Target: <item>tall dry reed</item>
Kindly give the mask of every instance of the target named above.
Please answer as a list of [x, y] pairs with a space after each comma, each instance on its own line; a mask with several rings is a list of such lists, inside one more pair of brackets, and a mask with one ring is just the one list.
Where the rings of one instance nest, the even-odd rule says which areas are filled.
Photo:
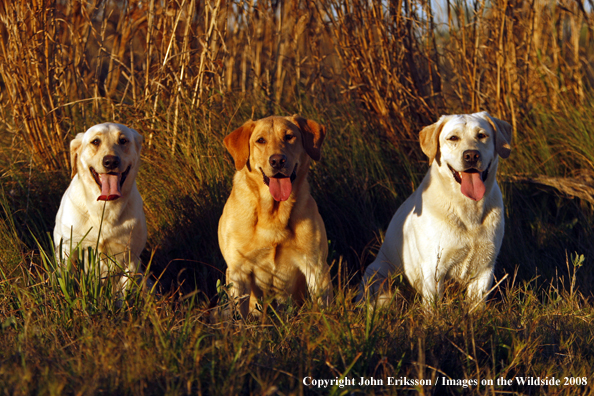
[[[1, 1], [0, 6], [0, 104], [11, 111], [0, 112], [0, 127], [28, 144], [39, 164], [50, 170], [67, 166], [66, 143], [80, 123], [89, 127], [96, 120], [114, 118], [123, 111], [134, 121], [153, 129], [148, 140], [149, 148], [156, 138], [165, 143], [172, 153], [185, 143], [179, 132], [180, 115], [185, 112], [206, 119], [211, 108], [230, 94], [261, 98], [266, 107], [258, 113], [270, 114], [295, 109], [302, 112], [304, 96], [316, 97], [319, 104], [347, 101], [357, 103], [364, 115], [396, 145], [415, 138], [419, 127], [435, 120], [442, 113], [486, 110], [517, 125], [536, 105], [556, 110], [562, 101], [580, 108], [594, 81], [592, 36], [594, 31], [594, 12], [581, 1], [447, 1], [442, 8], [427, 0], [392, 0], [381, 2], [334, 0], [237, 1], [207, 0], [125, 1], [104, 0], [58, 1]], [[154, 130], [157, 119], [166, 119], [167, 130]]]

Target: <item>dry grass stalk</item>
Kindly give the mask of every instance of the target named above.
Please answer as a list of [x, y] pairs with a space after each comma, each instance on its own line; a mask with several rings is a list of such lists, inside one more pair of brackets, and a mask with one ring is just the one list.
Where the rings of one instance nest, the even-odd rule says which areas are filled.
[[[300, 106], [304, 92], [328, 103], [342, 100], [359, 103], [371, 123], [378, 123], [394, 144], [415, 139], [420, 126], [433, 122], [440, 114], [486, 110], [517, 125], [537, 105], [558, 109], [560, 101], [580, 107], [594, 83], [593, 11], [580, 2], [553, 3], [537, 0], [530, 4], [516, 0], [447, 1], [447, 16], [426, 0], [376, 2], [335, 0], [270, 2], [168, 0], [163, 2], [132, 0], [121, 6], [118, 1], [32, 2], [23, 1], [0, 3], [0, 76], [6, 92], [2, 99], [13, 117], [0, 120], [6, 129], [22, 137], [45, 168], [52, 169], [67, 166], [66, 142], [75, 131], [69, 130], [82, 118], [84, 126], [125, 112], [150, 122], [149, 147], [155, 137], [166, 142], [171, 153], [186, 143], [179, 135], [181, 113], [209, 115], [208, 109], [228, 94], [240, 93], [263, 99], [268, 105], [259, 113], [273, 113]], [[167, 119], [166, 134], [155, 130], [155, 119]], [[91, 112], [85, 101], [93, 101]]]
[[[331, 0], [322, 2], [320, 18], [328, 19], [335, 50], [339, 57], [341, 67], [345, 72], [343, 93], [356, 94], [367, 109], [377, 116], [384, 127], [391, 132], [390, 136], [394, 142], [401, 136], [413, 139], [417, 131], [415, 127], [417, 122], [429, 122], [437, 116], [430, 101], [435, 99], [435, 87], [439, 86], [438, 75], [427, 60], [432, 59], [434, 51], [432, 38], [433, 30], [423, 31], [421, 19], [418, 15], [422, 12], [422, 5], [415, 2], [402, 4], [396, 1], [385, 3], [359, 1], [347, 2]], [[418, 33], [428, 36], [426, 40], [417, 40]], [[424, 46], [423, 42], [428, 43], [429, 47]]]

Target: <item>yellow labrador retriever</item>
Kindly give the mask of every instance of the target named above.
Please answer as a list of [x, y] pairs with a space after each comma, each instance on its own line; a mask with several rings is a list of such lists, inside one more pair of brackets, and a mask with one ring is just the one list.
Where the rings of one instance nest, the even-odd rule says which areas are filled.
[[511, 127], [507, 122], [491, 117], [486, 111], [474, 114], [442, 116], [436, 123], [423, 129], [420, 133], [420, 143], [423, 151], [429, 158], [430, 168], [419, 187], [399, 208], [390, 223], [382, 246], [375, 261], [366, 269], [358, 299], [364, 298], [366, 287], [371, 295], [377, 297], [380, 305], [390, 300], [390, 294], [387, 279], [393, 274], [404, 273], [412, 286], [421, 294], [426, 305], [430, 305], [443, 295], [445, 279], [452, 279], [466, 287], [467, 298], [476, 303], [484, 300], [491, 286], [495, 261], [500, 249], [504, 232], [504, 209], [502, 195], [496, 181], [496, 174], [499, 157], [507, 158], [511, 151]]
[[268, 295], [282, 299], [290, 296], [298, 302], [303, 300], [307, 291], [322, 304], [328, 303], [332, 296], [332, 289], [329, 268], [326, 262], [328, 250], [325, 227], [315, 202], [310, 194], [307, 175], [311, 159], [320, 160], [321, 146], [325, 136], [325, 128], [314, 121], [294, 115], [290, 117], [273, 116], [256, 121], [249, 121], [226, 137], [224, 143], [234, 160], [236, 170], [231, 193], [220, 219], [218, 232], [219, 244], [227, 266], [226, 278], [231, 297], [241, 300], [239, 308], [243, 317], [254, 310], [258, 298]]
[[[84, 133], [80, 133], [70, 142], [70, 148], [72, 171], [72, 180], [62, 199], [56, 218], [54, 238], [57, 253], [61, 242], [64, 258], [70, 254], [70, 245], [74, 247], [80, 243], [83, 248], [90, 247], [95, 248], [99, 238], [99, 252], [112, 258], [122, 270], [117, 269], [113, 261], [105, 258], [101, 260], [101, 273], [104, 277], [110, 271], [116, 274], [126, 272], [133, 274], [139, 271], [139, 258], [147, 239], [147, 230], [142, 199], [137, 189], [135, 178], [139, 169], [141, 148], [143, 137], [134, 130], [116, 123], [104, 123], [90, 128]], [[119, 281], [120, 287], [124, 287], [128, 277], [120, 276]]]

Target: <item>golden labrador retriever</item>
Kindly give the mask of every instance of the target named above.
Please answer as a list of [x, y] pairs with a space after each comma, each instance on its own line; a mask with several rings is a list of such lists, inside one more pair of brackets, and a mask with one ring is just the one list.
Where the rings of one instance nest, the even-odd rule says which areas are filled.
[[119, 284], [122, 289], [129, 278], [122, 273], [138, 274], [140, 262], [139, 256], [144, 248], [147, 238], [147, 230], [142, 199], [137, 189], [135, 178], [139, 169], [141, 148], [143, 137], [134, 130], [116, 123], [104, 123], [90, 128], [84, 133], [80, 133], [70, 142], [70, 148], [72, 171], [72, 180], [62, 199], [56, 218], [54, 233], [54, 239], [57, 255], [61, 243], [64, 258], [70, 254], [70, 247], [79, 244], [84, 248], [90, 247], [95, 248], [99, 238], [99, 251], [102, 255], [101, 266], [101, 273], [103, 277], [109, 272], [119, 275]]
[[328, 250], [325, 227], [315, 202], [310, 194], [307, 175], [311, 159], [320, 160], [321, 146], [325, 136], [325, 128], [314, 121], [295, 115], [290, 117], [273, 116], [256, 121], [249, 121], [226, 137], [224, 143], [234, 160], [236, 171], [230, 196], [224, 208], [219, 224], [218, 235], [220, 248], [227, 264], [226, 278], [231, 298], [241, 300], [239, 310], [244, 318], [250, 312], [255, 313], [257, 299], [266, 295], [275, 296], [281, 300], [289, 296], [298, 302], [303, 301], [307, 289], [312, 296], [325, 305], [333, 297], [329, 268], [326, 262]]
[[371, 295], [377, 295], [380, 306], [391, 299], [387, 280], [391, 275], [403, 272], [416, 291], [422, 295], [425, 305], [430, 305], [443, 295], [444, 281], [450, 278], [467, 288], [467, 299], [476, 302], [483, 301], [491, 286], [495, 261], [501, 246], [504, 232], [504, 209], [502, 195], [496, 181], [496, 174], [499, 157], [506, 158], [510, 155], [511, 127], [507, 122], [493, 118], [486, 111], [474, 114], [442, 116], [437, 123], [423, 129], [420, 133], [420, 143], [423, 151], [429, 158], [430, 168], [419, 187], [399, 208], [390, 223], [382, 246], [375, 261], [366, 269], [360, 290], [359, 299], [364, 297], [366, 287]]

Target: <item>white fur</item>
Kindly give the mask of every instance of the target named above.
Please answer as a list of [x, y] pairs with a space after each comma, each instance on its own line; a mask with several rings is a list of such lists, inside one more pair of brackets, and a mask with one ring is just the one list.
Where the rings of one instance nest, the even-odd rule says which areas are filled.
[[[438, 152], [420, 186], [399, 208], [390, 222], [383, 244], [376, 259], [366, 270], [358, 299], [364, 298], [366, 287], [370, 296], [377, 296], [379, 305], [384, 304], [391, 298], [387, 278], [402, 272], [418, 293], [422, 294], [424, 303], [430, 305], [443, 295], [445, 279], [452, 279], [467, 287], [467, 298], [476, 302], [483, 301], [491, 286], [495, 261], [500, 249], [504, 233], [504, 208], [501, 192], [496, 181], [496, 172], [500, 155], [507, 157], [510, 151], [511, 127], [503, 121], [492, 118], [485, 112], [468, 115], [442, 116], [438, 122], [429, 128], [438, 133]], [[475, 201], [461, 193], [461, 186], [455, 179], [448, 165], [457, 171], [464, 171], [462, 156], [465, 150], [478, 150], [482, 156], [476, 167], [481, 172], [489, 167], [489, 173], [484, 181], [485, 191], [483, 198]], [[426, 147], [429, 141], [425, 129], [421, 134], [421, 144], [426, 153], [431, 150]], [[478, 139], [479, 133], [484, 133], [486, 137]]]
[[[70, 185], [64, 194], [56, 218], [54, 233], [54, 241], [57, 253], [61, 242], [63, 257], [68, 257], [70, 253], [70, 246], [74, 247], [79, 243], [84, 248], [90, 247], [95, 248], [99, 237], [99, 251], [103, 257], [101, 261], [101, 273], [103, 277], [109, 272], [122, 274], [105, 255], [115, 259], [119, 267], [132, 274], [138, 273], [140, 265], [139, 257], [147, 241], [147, 231], [142, 199], [137, 189], [135, 178], [140, 165], [140, 155], [143, 138], [138, 132], [123, 125], [112, 123], [105, 123], [92, 127], [84, 133], [79, 133], [71, 143], [71, 156], [73, 175]], [[130, 171], [121, 188], [121, 198], [111, 201], [97, 201], [102, 190], [91, 175], [90, 166], [100, 173], [106, 171], [102, 164], [102, 158], [107, 155], [117, 155], [121, 161], [118, 171], [125, 171], [130, 165]], [[123, 288], [128, 276], [121, 276], [118, 281]], [[97, 139], [101, 141], [99, 145], [91, 143]], [[105, 210], [102, 224], [102, 215], [105, 206]]]

